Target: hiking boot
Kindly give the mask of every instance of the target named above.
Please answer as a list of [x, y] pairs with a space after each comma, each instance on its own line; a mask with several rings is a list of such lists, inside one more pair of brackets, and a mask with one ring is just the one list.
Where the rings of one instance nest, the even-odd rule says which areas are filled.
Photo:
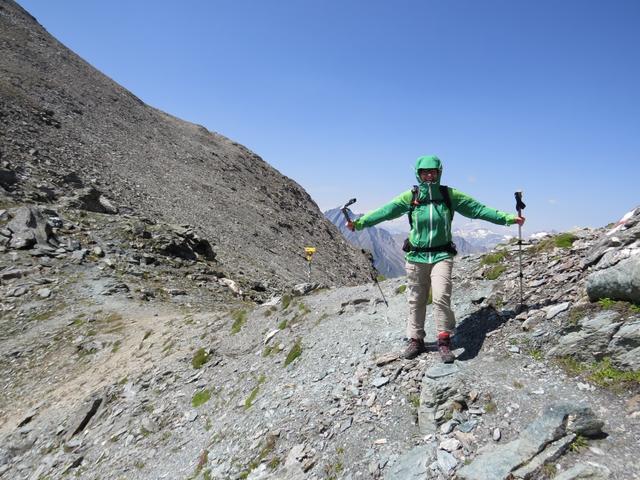
[[402, 357], [406, 359], [413, 359], [425, 351], [425, 347], [423, 339], [417, 339], [411, 338], [407, 347], [405, 351], [403, 352]]
[[454, 363], [455, 357], [451, 351], [451, 340], [449, 332], [439, 332], [437, 341], [438, 349], [441, 356], [443, 363]]

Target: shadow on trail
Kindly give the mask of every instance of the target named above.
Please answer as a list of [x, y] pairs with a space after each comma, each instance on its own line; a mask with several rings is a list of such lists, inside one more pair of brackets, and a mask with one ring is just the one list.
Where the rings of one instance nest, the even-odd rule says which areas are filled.
[[497, 312], [492, 306], [484, 307], [463, 319], [457, 328], [454, 340], [454, 348], [464, 348], [465, 350], [457, 359], [463, 361], [470, 360], [476, 357], [481, 349], [488, 333], [495, 330], [511, 318], [515, 317], [516, 311], [507, 311]]

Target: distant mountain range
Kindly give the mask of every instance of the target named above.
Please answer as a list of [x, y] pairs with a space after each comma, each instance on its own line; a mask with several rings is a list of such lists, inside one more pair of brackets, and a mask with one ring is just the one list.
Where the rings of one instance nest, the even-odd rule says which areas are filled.
[[[407, 236], [406, 232], [389, 231], [381, 227], [373, 227], [357, 232], [351, 232], [346, 228], [343, 214], [339, 207], [324, 212], [325, 217], [337, 227], [351, 245], [370, 251], [373, 255], [375, 267], [380, 273], [389, 278], [405, 275], [405, 263], [402, 245]], [[463, 224], [454, 231], [453, 239], [458, 251], [459, 255], [466, 255], [488, 251], [498, 244], [509, 240], [513, 235], [507, 235], [510, 231], [503, 227], [497, 226], [497, 229], [490, 229], [486, 227], [486, 222], [470, 221]], [[358, 218], [363, 214], [352, 214], [352, 218]], [[505, 229], [505, 233], [499, 233], [498, 229]]]

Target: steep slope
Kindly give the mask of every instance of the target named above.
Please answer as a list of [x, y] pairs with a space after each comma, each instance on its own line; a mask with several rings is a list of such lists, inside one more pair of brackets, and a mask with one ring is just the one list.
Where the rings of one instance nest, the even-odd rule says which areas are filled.
[[54, 204], [80, 187], [90, 185], [98, 188], [123, 213], [135, 213], [170, 223], [194, 225], [211, 243], [220, 263], [235, 276], [277, 285], [294, 283], [305, 279], [307, 270], [302, 248], [310, 244], [318, 248], [314, 260], [314, 280], [330, 284], [355, 283], [368, 277], [368, 266], [364, 257], [346, 244], [337, 231], [322, 215], [315, 203], [300, 186], [274, 169], [259, 157], [242, 146], [201, 126], [183, 121], [149, 106], [88, 64], [56, 40], [13, 0], [0, 0], [0, 186], [4, 205], [11, 205], [26, 201]]

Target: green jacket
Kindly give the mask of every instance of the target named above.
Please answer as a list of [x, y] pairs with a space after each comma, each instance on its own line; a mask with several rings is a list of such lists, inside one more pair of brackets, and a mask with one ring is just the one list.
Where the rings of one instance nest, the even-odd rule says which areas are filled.
[[[419, 185], [418, 201], [421, 203], [413, 210], [412, 219], [413, 226], [409, 234], [410, 243], [417, 247], [434, 247], [449, 244], [452, 240], [451, 223], [453, 214], [442, 201], [442, 197], [439, 186], [442, 172], [442, 162], [435, 156], [425, 156], [417, 159], [415, 170]], [[516, 215], [500, 211], [486, 206], [467, 195], [449, 186], [449, 193], [453, 210], [469, 218], [486, 220], [492, 223], [503, 225], [511, 225], [515, 223]], [[394, 219], [406, 214], [410, 211], [411, 204], [413, 197], [412, 191], [408, 190], [381, 207], [361, 217], [353, 222], [356, 230], [361, 230], [385, 221]], [[448, 252], [408, 252], [405, 256], [406, 260], [413, 262], [426, 263], [435, 263], [454, 256]], [[434, 169], [440, 170], [437, 181], [432, 183], [422, 182], [418, 174], [418, 169]], [[432, 203], [428, 200], [441, 200], [440, 202]]]

